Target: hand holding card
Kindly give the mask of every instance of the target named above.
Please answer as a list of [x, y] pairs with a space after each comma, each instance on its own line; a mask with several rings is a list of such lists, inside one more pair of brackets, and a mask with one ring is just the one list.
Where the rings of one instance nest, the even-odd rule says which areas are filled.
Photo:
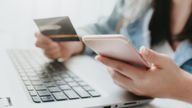
[[57, 42], [70, 41], [80, 41], [80, 40], [70, 20], [68, 16], [65, 16], [63, 17], [48, 18], [42, 19], [35, 19], [34, 21], [40, 30], [40, 31], [43, 35], [47, 36], [52, 39], [52, 40]]

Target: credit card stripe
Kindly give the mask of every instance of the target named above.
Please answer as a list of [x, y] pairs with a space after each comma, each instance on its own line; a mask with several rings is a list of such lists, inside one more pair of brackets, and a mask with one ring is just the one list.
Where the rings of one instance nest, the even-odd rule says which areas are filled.
[[72, 34], [63, 34], [61, 35], [50, 35], [47, 37], [54, 38], [72, 38], [70, 37], [74, 38], [75, 37], [76, 39], [78, 35]]
[[81, 38], [77, 37], [52, 37], [51, 39], [54, 41], [60, 42], [65, 41], [81, 41]]

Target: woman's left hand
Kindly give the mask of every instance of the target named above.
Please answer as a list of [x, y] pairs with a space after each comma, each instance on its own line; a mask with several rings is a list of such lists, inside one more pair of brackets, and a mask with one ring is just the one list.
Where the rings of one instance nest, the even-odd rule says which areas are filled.
[[186, 87], [185, 82], [187, 78], [191, 74], [189, 74], [178, 67], [174, 63], [170, 58], [165, 55], [161, 54], [158, 53], [146, 48], [142, 48], [140, 51], [141, 54], [145, 60], [152, 64], [150, 68], [148, 69], [144, 69], [138, 68], [124, 62], [119, 61], [115, 60], [99, 55], [95, 58], [104, 64], [108, 66], [108, 69], [111, 74], [113, 79], [115, 83], [127, 90], [137, 95], [141, 96], [145, 96], [167, 98], [177, 98], [179, 94], [180, 96], [182, 92], [186, 92], [181, 90], [184, 90], [179, 88]]

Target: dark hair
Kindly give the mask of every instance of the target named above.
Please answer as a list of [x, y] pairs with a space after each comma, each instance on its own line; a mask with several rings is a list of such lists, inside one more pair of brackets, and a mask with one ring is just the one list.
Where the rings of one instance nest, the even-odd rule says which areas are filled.
[[[152, 46], [160, 43], [163, 41], [167, 40], [170, 44], [172, 44], [171, 31], [171, 14], [172, 0], [154, 0], [153, 2], [154, 12], [152, 16], [152, 18], [149, 25], [149, 29], [151, 34], [151, 44]], [[192, 40], [192, 11], [191, 14], [185, 26], [184, 27], [183, 31], [179, 34], [178, 35], [176, 39], [179, 41], [181, 41], [187, 39]]]

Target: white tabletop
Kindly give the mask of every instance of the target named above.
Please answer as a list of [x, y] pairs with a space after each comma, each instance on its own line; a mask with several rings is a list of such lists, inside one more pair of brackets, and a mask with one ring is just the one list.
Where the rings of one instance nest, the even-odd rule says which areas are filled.
[[192, 105], [187, 103], [175, 100], [167, 99], [156, 99], [152, 101], [149, 105], [145, 105], [141, 107], [135, 107], [138, 108], [192, 108]]

